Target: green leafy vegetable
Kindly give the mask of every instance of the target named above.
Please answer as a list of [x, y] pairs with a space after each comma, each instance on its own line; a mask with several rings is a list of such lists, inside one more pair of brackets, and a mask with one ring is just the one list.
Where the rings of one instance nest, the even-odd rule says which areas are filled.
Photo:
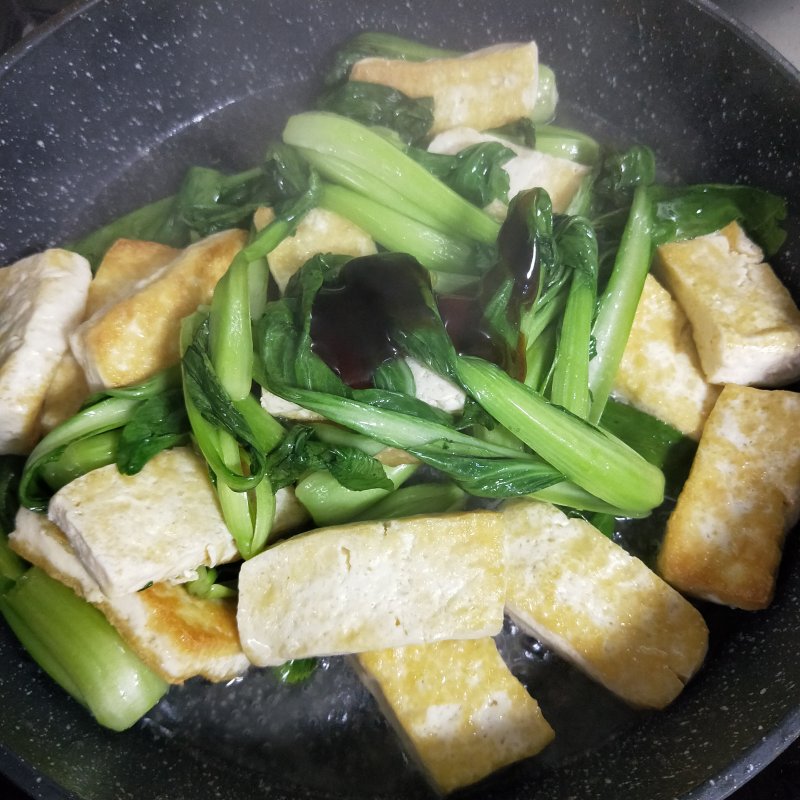
[[333, 88], [319, 98], [317, 106], [320, 110], [331, 112], [354, 119], [364, 125], [386, 127], [396, 132], [405, 144], [416, 144], [427, 136], [433, 124], [433, 98], [411, 98], [396, 89], [380, 84], [355, 81], [349, 81]]
[[162, 450], [187, 443], [188, 439], [189, 426], [181, 389], [176, 388], [143, 400], [133, 412], [130, 419], [122, 429], [117, 447], [116, 462], [121, 473], [131, 475], [140, 471], [149, 459]]
[[498, 142], [485, 142], [469, 146], [454, 155], [431, 153], [424, 150], [409, 149], [408, 154], [445, 184], [471, 203], [482, 208], [496, 200], [508, 204], [509, 176], [502, 166], [516, 155], [513, 150]]
[[317, 659], [311, 658], [304, 659], [295, 659], [287, 662], [273, 670], [275, 674], [282, 683], [289, 685], [294, 685], [302, 683], [310, 678], [317, 666]]
[[36, 662], [63, 688], [90, 711], [100, 724], [117, 731], [125, 730], [137, 722], [167, 691], [168, 685], [145, 666], [129, 648], [99, 610], [77, 596], [68, 588], [34, 566], [17, 580], [15, 586], [0, 597], [0, 610], [17, 637]]
[[767, 258], [775, 254], [786, 239], [786, 231], [780, 226], [787, 214], [786, 200], [771, 193], [753, 187], [711, 184], [683, 187], [658, 186], [653, 188], [654, 214], [654, 244], [659, 245], [667, 242], [692, 238], [719, 230], [734, 220], [739, 221], [747, 232], [762, 248]]

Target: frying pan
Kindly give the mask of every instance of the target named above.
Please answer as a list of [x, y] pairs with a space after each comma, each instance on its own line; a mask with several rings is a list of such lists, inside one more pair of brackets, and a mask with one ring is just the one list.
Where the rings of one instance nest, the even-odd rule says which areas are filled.
[[[0, 264], [68, 240], [128, 209], [173, 191], [185, 168], [196, 163], [236, 170], [256, 163], [268, 138], [278, 135], [288, 114], [309, 106], [331, 48], [361, 29], [389, 31], [454, 48], [474, 48], [498, 41], [534, 38], [560, 80], [562, 118], [613, 143], [644, 142], [654, 147], [664, 177], [693, 181], [743, 182], [768, 188], [789, 198], [788, 244], [774, 265], [796, 297], [800, 296], [798, 154], [800, 150], [800, 75], [709, 3], [607, 0], [494, 0], [380, 0], [366, 4], [348, 0], [238, 0], [97, 0], [74, 7], [0, 62]], [[257, 671], [227, 688], [196, 681], [172, 692], [140, 726], [121, 735], [102, 730], [38, 670], [3, 627], [0, 637], [0, 769], [37, 798], [105, 798], [424, 798], [430, 796], [370, 698], [341, 659], [325, 660], [307, 685], [279, 689], [269, 671]], [[800, 559], [796, 535], [790, 534], [772, 608], [751, 615], [703, 605], [712, 632], [710, 653], [702, 670], [673, 705], [663, 713], [634, 713], [531, 641], [503, 635], [504, 653], [540, 701], [558, 736], [556, 746], [465, 794], [497, 800], [575, 798], [720, 800], [800, 735]]]

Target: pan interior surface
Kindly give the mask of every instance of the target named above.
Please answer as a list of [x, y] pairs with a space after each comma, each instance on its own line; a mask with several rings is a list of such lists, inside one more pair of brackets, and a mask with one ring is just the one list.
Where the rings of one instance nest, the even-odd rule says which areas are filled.
[[[559, 81], [562, 119], [611, 143], [643, 142], [654, 148], [663, 173], [686, 182], [749, 183], [788, 197], [787, 245], [774, 265], [797, 299], [800, 295], [798, 188], [792, 168], [800, 151], [800, 79], [702, 2], [564, 0], [561, 4], [511, 0], [488, 5], [474, 0], [422, 2], [243, 0], [233, 7], [208, 0], [96, 0], [7, 57], [0, 73], [0, 116], [0, 264], [78, 236], [98, 224], [173, 190], [187, 167], [194, 164], [238, 170], [255, 163], [290, 113], [310, 107], [333, 47], [360, 30], [385, 30], [451, 48], [472, 49], [496, 42], [534, 38]], [[35, 796], [95, 799], [114, 797], [270, 798], [425, 798], [431, 795], [345, 659], [324, 659], [309, 683], [278, 689], [271, 671], [256, 672], [227, 686], [193, 682], [172, 691], [139, 728], [119, 735], [101, 729], [35, 667], [4, 627], [0, 631], [0, 701], [3, 707], [0, 766]], [[625, 798], [632, 800], [722, 798], [800, 733], [800, 685], [795, 676], [800, 654], [800, 568], [796, 533], [789, 536], [775, 602], [765, 613], [745, 614], [703, 605], [712, 633], [711, 650], [703, 669], [669, 710], [656, 714], [633, 712], [532, 641], [503, 633], [502, 653], [538, 699], [562, 740], [539, 758], [508, 769], [465, 795], [500, 799]]]

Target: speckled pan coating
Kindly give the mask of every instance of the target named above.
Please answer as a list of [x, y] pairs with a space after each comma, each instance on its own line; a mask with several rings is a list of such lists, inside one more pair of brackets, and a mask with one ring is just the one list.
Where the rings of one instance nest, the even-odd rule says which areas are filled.
[[[206, 0], [100, 0], [75, 10], [0, 61], [0, 264], [82, 233], [100, 222], [170, 190], [191, 162], [236, 167], [251, 164], [288, 114], [309, 104], [323, 59], [335, 43], [362, 28], [395, 31], [453, 47], [473, 47], [504, 39], [537, 38], [544, 60], [555, 68], [567, 110], [582, 126], [654, 145], [661, 162], [685, 180], [747, 181], [790, 197], [789, 242], [776, 266], [798, 298], [800, 291], [797, 154], [800, 150], [800, 79], [788, 65], [744, 37], [737, 27], [701, 2], [464, 0], [356, 2], [352, 0], [210, 2]], [[144, 727], [121, 735], [103, 731], [34, 668], [3, 628], [0, 643], [0, 766], [36, 797], [105, 798], [285, 798], [428, 797], [365, 692], [340, 659], [325, 664], [308, 684], [276, 696], [268, 673], [229, 688], [191, 688], [172, 694]], [[586, 688], [591, 703], [577, 709], [568, 698], [581, 681], [535, 646], [506, 645], [509, 660], [547, 679], [545, 715], [566, 729], [572, 746], [509, 771], [471, 795], [496, 800], [647, 800], [723, 798], [800, 733], [800, 549], [795, 532], [788, 545], [774, 606], [766, 612], [748, 615], [707, 608], [713, 631], [711, 654], [704, 669], [677, 703], [661, 715], [624, 715], [608, 696]], [[608, 718], [619, 719], [618, 733], [599, 745], [591, 732]], [[266, 731], [284, 744], [265, 754], [259, 743]], [[172, 737], [154, 736], [155, 729], [177, 731]]]

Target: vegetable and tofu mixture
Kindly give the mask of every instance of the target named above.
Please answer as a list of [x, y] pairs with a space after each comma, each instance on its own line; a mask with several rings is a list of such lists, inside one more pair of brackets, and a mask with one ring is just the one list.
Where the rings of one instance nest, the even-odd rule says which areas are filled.
[[[800, 513], [800, 395], [784, 388], [800, 377], [800, 310], [767, 262], [784, 242], [785, 201], [757, 187], [659, 184], [653, 154], [645, 145], [615, 152], [583, 132], [557, 126], [557, 80], [532, 43], [496, 45], [464, 55], [381, 34], [365, 33], [341, 46], [314, 109], [292, 116], [259, 165], [235, 175], [200, 166], [190, 169], [177, 193], [116, 219], [83, 240], [27, 257], [0, 270], [0, 445], [1, 463], [0, 609], [8, 625], [43, 669], [109, 729], [133, 726], [174, 685], [195, 677], [224, 682], [255, 668], [275, 668], [290, 683], [307, 679], [319, 657], [349, 656], [415, 761], [440, 793], [464, 787], [541, 750], [557, 735], [494, 645], [505, 617], [632, 706], [659, 710], [673, 701], [704, 662], [709, 632], [693, 598], [753, 611], [771, 602], [784, 537]], [[637, 558], [618, 543], [618, 521], [645, 518], [664, 504], [671, 513], [654, 559]]]

